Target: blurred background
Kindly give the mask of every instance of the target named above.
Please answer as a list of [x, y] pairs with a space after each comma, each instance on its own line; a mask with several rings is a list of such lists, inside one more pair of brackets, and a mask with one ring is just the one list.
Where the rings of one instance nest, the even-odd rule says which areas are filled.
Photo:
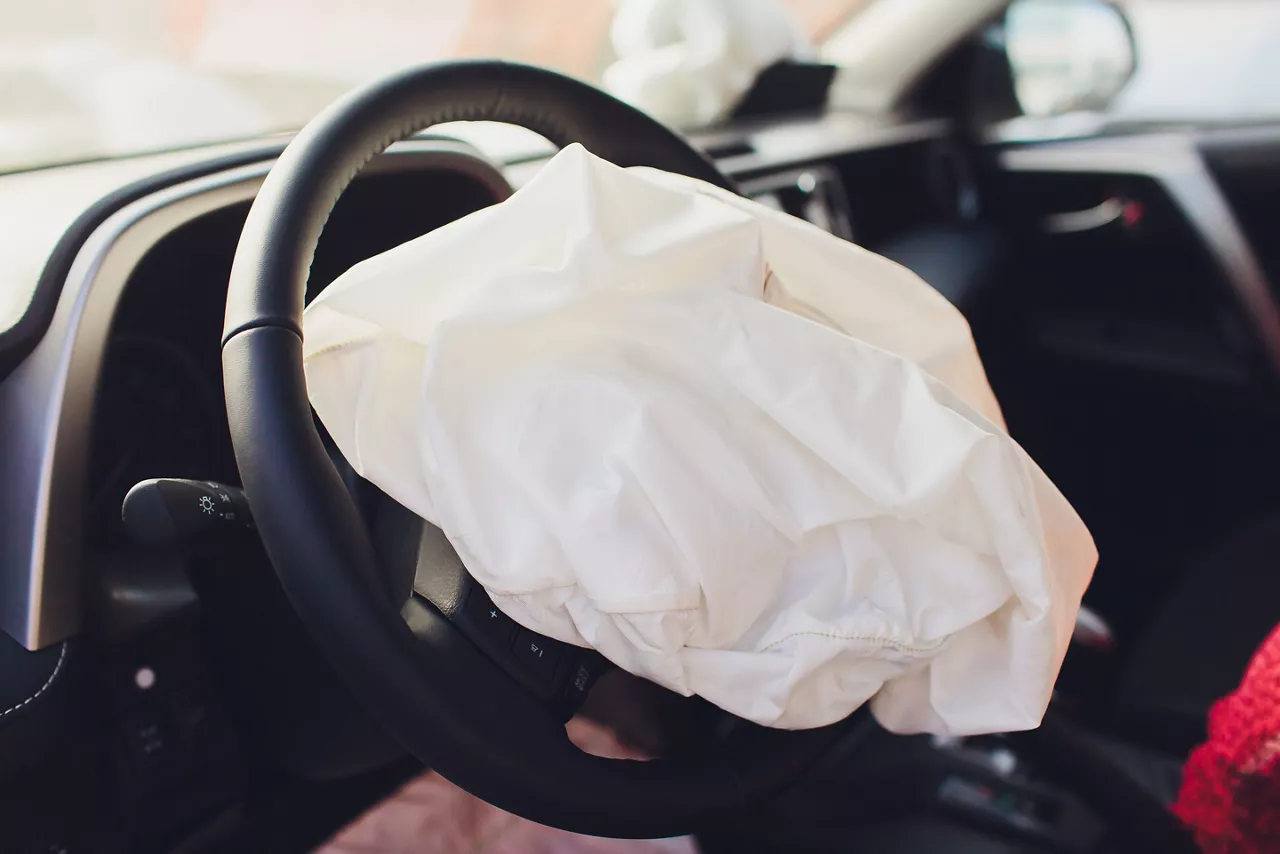
[[[36, 3], [0, 0], [0, 170], [254, 136], [296, 128], [338, 95], [362, 81], [403, 66], [445, 58], [495, 56], [547, 66], [597, 83], [615, 56], [610, 30], [619, 0], [46, 0]], [[1110, 113], [1135, 120], [1223, 120], [1280, 116], [1280, 3], [1273, 0], [1123, 0], [1140, 59], [1135, 75], [1106, 107]], [[1053, 85], [1071, 43], [1103, 38], [1112, 31], [1074, 14], [1067, 39], [1052, 3], [1039, 3], [1011, 13], [1025, 36], [1009, 52], [1020, 66], [1019, 95], [1028, 114], [1053, 114], [1091, 105], [1062, 103]], [[780, 0], [821, 59], [840, 65], [858, 44], [847, 36], [860, 12], [878, 0]], [[1125, 76], [1130, 69], [1099, 66], [1079, 71], [1100, 78]]]
[[[465, 57], [498, 57], [541, 65], [596, 82], [613, 57], [608, 34], [616, 0], [48, 0], [36, 3], [2, 0], [0, 20], [0, 170], [239, 137], [296, 128], [351, 86], [395, 69], [427, 61]], [[819, 42], [870, 0], [783, 0], [809, 38]]]

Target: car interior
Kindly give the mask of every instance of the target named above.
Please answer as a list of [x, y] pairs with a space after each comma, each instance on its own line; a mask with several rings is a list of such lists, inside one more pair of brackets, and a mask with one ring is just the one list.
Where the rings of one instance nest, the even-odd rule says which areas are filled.
[[[0, 339], [0, 546], [0, 850], [26, 852], [309, 852], [427, 766], [501, 808], [580, 833], [641, 837], [693, 834], [701, 851], [1077, 852], [1192, 849], [1168, 812], [1187, 753], [1204, 738], [1209, 706], [1237, 685], [1252, 652], [1280, 618], [1280, 577], [1270, 565], [1280, 547], [1280, 313], [1274, 284], [1280, 277], [1280, 126], [1099, 125], [1088, 133], [1027, 133], [994, 14], [925, 68], [890, 113], [829, 112], [792, 92], [830, 84], [829, 74], [758, 82], [751, 110], [685, 136], [569, 77], [502, 62], [449, 63], [392, 78], [344, 101], [290, 141], [286, 135], [0, 176], [0, 221], [56, 204], [75, 211], [33, 270], [30, 303]], [[890, 735], [862, 711], [829, 728], [772, 732], [632, 677], [589, 652], [547, 640], [551, 667], [524, 659], [441, 535], [359, 477], [328, 442], [307, 408], [297, 333], [302, 305], [353, 264], [506, 198], [526, 182], [557, 147], [576, 141], [619, 165], [654, 165], [734, 189], [901, 263], [942, 293], [967, 319], [1011, 433], [1081, 513], [1101, 556], [1045, 725], [1033, 732], [965, 738]], [[606, 761], [577, 752], [560, 731], [574, 713], [609, 725], [654, 762]], [[121, 512], [137, 483], [176, 478], [172, 493], [234, 505], [224, 515]], [[438, 123], [466, 119], [518, 123], [546, 138], [517, 151], [496, 151]], [[19, 240], [0, 247], [6, 274], [32, 269]]]

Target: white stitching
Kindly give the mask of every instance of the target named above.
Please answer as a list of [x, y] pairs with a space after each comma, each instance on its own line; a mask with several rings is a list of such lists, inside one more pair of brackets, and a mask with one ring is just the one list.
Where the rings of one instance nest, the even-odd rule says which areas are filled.
[[36, 700], [50, 688], [59, 674], [64, 662], [67, 650], [67, 643], [64, 642], [58, 659], [53, 670], [46, 681], [36, 692], [26, 699], [0, 713], [1, 718], [19, 710]]

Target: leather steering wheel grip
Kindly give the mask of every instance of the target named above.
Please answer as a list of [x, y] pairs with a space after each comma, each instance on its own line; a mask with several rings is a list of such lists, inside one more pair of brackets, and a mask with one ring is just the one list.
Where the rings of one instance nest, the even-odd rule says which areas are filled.
[[619, 165], [651, 165], [732, 189], [732, 183], [682, 138], [644, 114], [579, 81], [537, 68], [493, 61], [434, 64], [398, 74], [346, 96], [315, 118], [295, 137], [268, 175], [248, 215], [233, 263], [223, 340], [224, 385], [230, 430], [241, 478], [266, 550], [293, 606], [341, 675], [378, 721], [411, 752], [451, 781], [488, 802], [543, 824], [601, 836], [656, 837], [684, 834], [726, 820], [794, 779], [831, 750], [843, 730], [839, 725], [796, 733], [743, 725], [743, 735], [718, 752], [643, 762], [603, 759], [580, 752], [568, 739], [562, 724], [430, 606], [413, 608], [410, 629], [380, 579], [369, 534], [317, 434], [307, 396], [302, 357], [301, 323], [307, 279], [316, 244], [336, 200], [360, 169], [387, 146], [435, 123], [456, 120], [497, 120], [524, 126], [563, 146], [575, 141]]
[[[280, 325], [300, 333], [305, 285], [317, 240], [336, 201], [356, 174], [375, 156], [392, 144], [435, 124], [453, 121], [495, 121], [519, 125], [541, 134], [560, 148], [577, 141], [594, 153], [620, 166], [647, 165], [691, 176], [730, 190], [735, 187], [712, 163], [671, 130], [641, 112], [595, 88], [572, 78], [530, 66], [494, 61], [471, 61], [428, 65], [391, 76], [340, 99], [312, 120], [291, 142], [264, 183], [248, 219], [232, 273], [232, 282], [249, 277], [291, 283], [291, 288], [231, 288], [223, 334], [224, 343], [238, 331], [256, 326]], [[241, 269], [252, 258], [254, 270]], [[272, 243], [261, 242], [269, 232]]]

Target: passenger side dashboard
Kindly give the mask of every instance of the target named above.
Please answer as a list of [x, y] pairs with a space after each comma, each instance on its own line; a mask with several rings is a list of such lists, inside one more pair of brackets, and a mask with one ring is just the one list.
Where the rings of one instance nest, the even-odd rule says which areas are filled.
[[[983, 165], [986, 212], [1007, 245], [1008, 262], [991, 285], [996, 298], [969, 317], [1010, 430], [1071, 501], [1095, 537], [1102, 558], [1085, 601], [1108, 619], [1121, 639], [1139, 636], [1161, 598], [1173, 588], [1192, 556], [1211, 548], [1231, 531], [1280, 508], [1280, 487], [1259, 473], [1280, 464], [1274, 436], [1280, 424], [1276, 381], [1280, 367], [1280, 298], [1271, 275], [1270, 244], [1257, 238], [1267, 221], [1256, 212], [1264, 194], [1247, 190], [1265, 176], [1249, 165], [1275, 152], [1276, 134], [1253, 131], [1159, 131], [990, 146]], [[1226, 168], [1220, 159], [1227, 149], [1239, 155]], [[1252, 140], [1248, 157], [1241, 155], [1240, 139]]]

